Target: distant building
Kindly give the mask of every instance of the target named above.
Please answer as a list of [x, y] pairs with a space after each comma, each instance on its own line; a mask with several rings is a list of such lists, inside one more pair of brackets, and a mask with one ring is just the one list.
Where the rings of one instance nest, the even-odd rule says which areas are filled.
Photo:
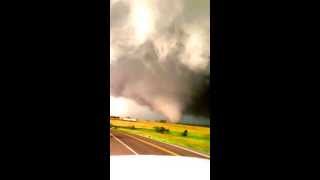
[[137, 119], [128, 117], [124, 117], [126, 118], [122, 118], [122, 120], [129, 121], [137, 121]]

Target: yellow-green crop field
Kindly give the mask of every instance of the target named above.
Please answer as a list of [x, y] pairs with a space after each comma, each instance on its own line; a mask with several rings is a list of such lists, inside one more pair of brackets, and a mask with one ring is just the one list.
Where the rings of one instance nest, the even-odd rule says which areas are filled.
[[[135, 122], [119, 120], [115, 119], [110, 119], [111, 126], [114, 130], [121, 131], [142, 136], [150, 138], [159, 141], [184, 147], [206, 154], [210, 154], [210, 128], [208, 127], [197, 126], [193, 125], [189, 125], [170, 123], [166, 122], [166, 123], [157, 122], [153, 121], [139, 120]], [[170, 130], [166, 133], [156, 132], [155, 127], [163, 127]], [[186, 130], [188, 131], [187, 136], [182, 136], [182, 133]]]

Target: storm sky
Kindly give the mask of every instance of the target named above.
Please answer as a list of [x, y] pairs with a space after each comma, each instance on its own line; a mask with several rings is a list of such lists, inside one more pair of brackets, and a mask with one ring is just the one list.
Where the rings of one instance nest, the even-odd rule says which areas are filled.
[[210, 60], [210, 31], [209, 0], [197, 0], [111, 0], [110, 9], [111, 13], [110, 18], [110, 93], [110, 111], [112, 115], [128, 116], [147, 119], [167, 119], [173, 122], [178, 122], [182, 120], [197, 120], [208, 123], [209, 112]]

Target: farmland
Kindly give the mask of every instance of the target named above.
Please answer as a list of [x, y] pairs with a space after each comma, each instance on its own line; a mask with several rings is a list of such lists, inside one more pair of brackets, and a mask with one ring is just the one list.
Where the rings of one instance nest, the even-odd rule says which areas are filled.
[[[163, 142], [180, 146], [196, 151], [206, 154], [210, 154], [210, 128], [206, 127], [191, 125], [179, 124], [164, 122], [160, 122], [141, 120], [137, 120], [136, 122], [126, 121], [115, 119], [110, 119], [111, 128], [117, 131], [125, 132], [129, 134], [133, 134], [138, 135], [145, 137], [162, 142]], [[163, 129], [163, 131], [160, 130]]]

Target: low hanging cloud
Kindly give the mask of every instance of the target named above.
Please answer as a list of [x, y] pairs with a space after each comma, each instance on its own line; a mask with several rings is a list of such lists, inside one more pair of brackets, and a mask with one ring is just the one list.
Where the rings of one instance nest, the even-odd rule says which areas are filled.
[[159, 113], [163, 115], [173, 122], [178, 122], [185, 115], [204, 117], [209, 117], [209, 99], [210, 73], [210, 34], [209, 11], [209, 1], [174, 0], [176, 1], [162, 0], [111, 0], [110, 55], [110, 88], [111, 96], [127, 98], [135, 102], [140, 105], [148, 107], [151, 111]]

